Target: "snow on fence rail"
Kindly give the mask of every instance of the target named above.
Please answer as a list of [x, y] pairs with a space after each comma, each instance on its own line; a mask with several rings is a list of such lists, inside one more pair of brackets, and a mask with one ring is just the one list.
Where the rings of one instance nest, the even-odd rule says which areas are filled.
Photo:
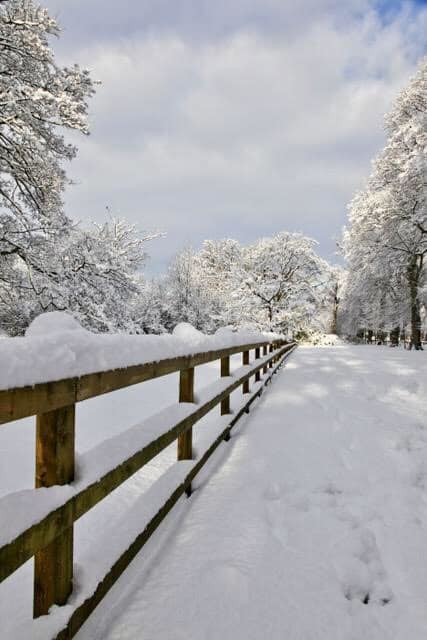
[[[133, 540], [92, 592], [77, 603], [54, 639], [65, 640], [71, 639], [185, 491], [190, 494], [192, 480], [223, 440], [229, 440], [231, 428], [260, 394], [272, 375], [296, 346], [281, 339], [257, 341], [115, 369], [0, 391], [0, 424], [36, 414], [36, 489], [7, 496], [0, 501], [0, 506], [7, 514], [6, 525], [0, 533], [0, 581], [4, 580], [34, 555], [34, 617], [46, 615], [53, 604], [65, 605], [72, 591], [73, 577], [73, 523], [177, 439], [177, 459], [192, 460], [192, 426], [217, 405], [221, 405], [221, 415], [230, 414], [230, 394], [239, 387], [250, 396], [207, 450], [189, 470], [185, 467], [182, 480], [148, 522], [142, 532]], [[74, 435], [76, 402], [168, 374], [180, 371], [179, 404], [163, 411], [139, 425], [138, 434], [133, 428], [131, 437], [119, 436], [104, 443], [85, 456], [81, 478], [74, 481], [75, 460]], [[220, 359], [220, 380], [202, 392], [199, 403], [194, 403], [194, 371], [196, 366]], [[242, 366], [230, 376], [230, 356], [242, 352]], [[251, 377], [255, 378], [255, 392], [250, 393], [249, 382]], [[250, 366], [250, 350], [254, 350], [255, 360]], [[40, 487], [51, 487], [40, 492]]]

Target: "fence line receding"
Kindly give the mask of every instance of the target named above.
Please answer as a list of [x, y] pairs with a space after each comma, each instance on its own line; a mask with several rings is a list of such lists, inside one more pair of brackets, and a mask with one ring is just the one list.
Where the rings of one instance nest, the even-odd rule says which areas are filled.
[[[0, 425], [21, 418], [36, 415], [36, 461], [33, 522], [27, 527], [14, 533], [13, 538], [0, 546], [0, 581], [4, 580], [34, 555], [34, 618], [47, 614], [52, 604], [65, 605], [73, 590], [73, 523], [177, 439], [177, 460], [192, 460], [192, 431], [195, 424], [218, 404], [222, 416], [230, 414], [230, 420], [216, 439], [191, 468], [185, 477], [129, 547], [124, 551], [101, 581], [92, 595], [74, 609], [65, 628], [55, 636], [55, 640], [69, 640], [75, 635], [84, 622], [150, 537], [183, 493], [191, 494], [191, 482], [221, 442], [229, 440], [231, 430], [243, 413], [249, 411], [249, 407], [296, 345], [282, 340], [274, 340], [237, 346], [97, 373], [30, 386], [0, 391]], [[75, 459], [75, 404], [80, 401], [168, 374], [179, 371], [179, 403], [187, 403], [183, 415], [165, 431], [161, 431], [137, 450], [111, 468], [104, 470], [100, 477], [81, 479], [74, 485]], [[220, 384], [199, 404], [194, 402], [195, 367], [215, 360], [220, 360]], [[69, 485], [74, 491], [66, 492], [54, 509], [49, 510], [36, 488]], [[249, 397], [235, 414], [230, 408], [230, 394], [240, 387]], [[242, 353], [242, 368], [230, 375], [230, 356]], [[256, 390], [250, 391], [250, 380], [253, 376]], [[250, 364], [250, 350], [254, 350], [254, 361]]]

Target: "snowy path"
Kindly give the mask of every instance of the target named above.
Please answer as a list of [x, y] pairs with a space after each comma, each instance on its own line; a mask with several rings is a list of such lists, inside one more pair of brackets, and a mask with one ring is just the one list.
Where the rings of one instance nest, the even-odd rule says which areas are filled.
[[232, 439], [199, 480], [191, 500], [182, 500], [167, 522], [110, 593], [78, 635], [79, 640], [173, 640], [246, 639], [329, 640], [426, 639], [427, 620], [427, 355], [383, 348], [346, 346], [319, 349], [300, 348]]

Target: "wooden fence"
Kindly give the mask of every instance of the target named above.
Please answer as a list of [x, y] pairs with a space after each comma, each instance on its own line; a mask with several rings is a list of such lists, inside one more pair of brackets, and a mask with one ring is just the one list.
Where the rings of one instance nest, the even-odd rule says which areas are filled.
[[[192, 427], [216, 405], [220, 405], [221, 415], [231, 414], [230, 420], [217, 438], [197, 461], [184, 479], [133, 542], [115, 562], [91, 596], [74, 609], [65, 628], [55, 636], [55, 640], [70, 640], [153, 533], [184, 492], [190, 494], [193, 479], [222, 441], [229, 440], [232, 427], [255, 399], [296, 345], [282, 341], [237, 345], [230, 348], [152, 362], [126, 368], [100, 372], [63, 380], [8, 390], [0, 391], [0, 424], [26, 417], [36, 415], [36, 461], [35, 488], [68, 485], [77, 489], [65, 495], [59, 506], [46, 513], [46, 501], [41, 501], [37, 512], [37, 490], [34, 490], [34, 510], [39, 514], [28, 527], [15, 533], [12, 540], [0, 546], [0, 581], [4, 580], [34, 555], [34, 617], [45, 615], [53, 604], [64, 605], [72, 592], [73, 578], [73, 523], [77, 520], [174, 441], [178, 439], [177, 454], [178, 461], [192, 459]], [[175, 372], [179, 372], [179, 402], [194, 403], [194, 367], [220, 359], [220, 375], [223, 382], [203, 404], [194, 404], [185, 416], [113, 468], [106, 470], [102, 477], [73, 485], [75, 465], [74, 431], [75, 427], [75, 403], [93, 397]], [[230, 394], [241, 386], [244, 394], [250, 394], [237, 413], [230, 414]], [[242, 368], [230, 376], [230, 355], [242, 353]], [[249, 384], [252, 376], [256, 381], [255, 391], [251, 393]], [[254, 362], [250, 365], [250, 350], [254, 350]]]

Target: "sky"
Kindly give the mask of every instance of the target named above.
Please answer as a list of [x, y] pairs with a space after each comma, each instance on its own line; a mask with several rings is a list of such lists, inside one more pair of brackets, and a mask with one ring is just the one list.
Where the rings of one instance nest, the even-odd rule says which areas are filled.
[[200, 247], [204, 239], [234, 238], [245, 244], [283, 230], [301, 232], [317, 240], [320, 255], [337, 263], [336, 244], [346, 220], [348, 202], [368, 177], [371, 160], [384, 144], [383, 118], [399, 90], [405, 86], [427, 49], [427, 1], [319, 0], [123, 0], [41, 0], [63, 27], [61, 37], [52, 43], [60, 64], [76, 62], [91, 70], [93, 78], [100, 81], [90, 105], [90, 137], [71, 136], [80, 151], [66, 171], [74, 183], [66, 193], [66, 212], [76, 220], [102, 222], [109, 214], [128, 219], [142, 232], [162, 231], [166, 236], [148, 243], [147, 273], [161, 273], [176, 253], [185, 246]]

